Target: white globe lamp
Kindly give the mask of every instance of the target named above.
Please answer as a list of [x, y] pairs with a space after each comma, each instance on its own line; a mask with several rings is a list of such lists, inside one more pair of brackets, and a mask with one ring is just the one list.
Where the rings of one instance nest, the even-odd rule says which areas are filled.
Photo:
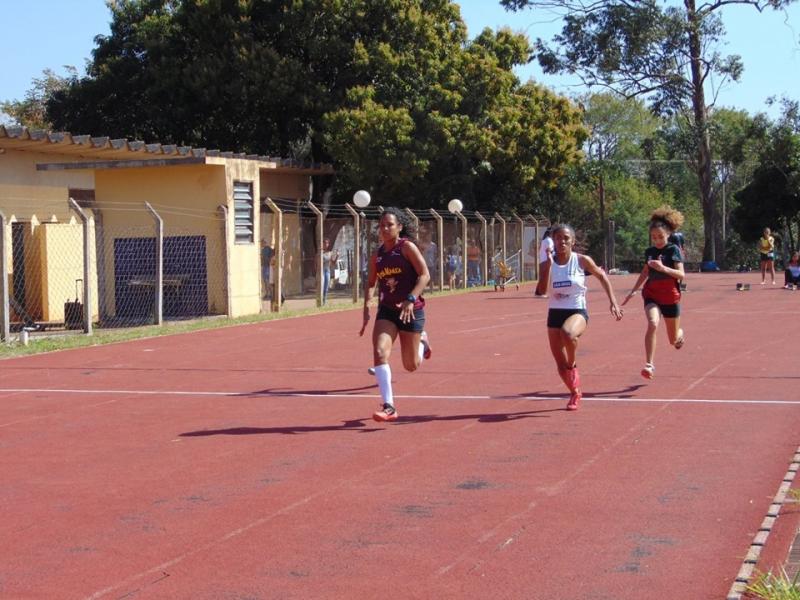
[[448, 209], [451, 213], [455, 214], [461, 212], [463, 208], [463, 203], [458, 199], [451, 199], [448, 204]]
[[353, 202], [357, 208], [365, 208], [371, 203], [371, 198], [370, 193], [364, 190], [360, 190], [354, 193]]

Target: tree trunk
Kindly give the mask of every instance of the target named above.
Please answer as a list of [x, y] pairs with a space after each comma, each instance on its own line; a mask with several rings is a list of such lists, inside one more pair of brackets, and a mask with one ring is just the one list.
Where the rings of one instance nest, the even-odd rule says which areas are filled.
[[692, 103], [696, 144], [696, 170], [699, 182], [704, 221], [704, 235], [703, 260], [708, 261], [715, 260], [715, 235], [718, 220], [712, 183], [712, 158], [710, 140], [707, 124], [707, 112], [703, 84], [703, 74], [701, 61], [702, 45], [700, 30], [700, 21], [696, 9], [694, 0], [684, 0], [687, 13], [692, 85]]

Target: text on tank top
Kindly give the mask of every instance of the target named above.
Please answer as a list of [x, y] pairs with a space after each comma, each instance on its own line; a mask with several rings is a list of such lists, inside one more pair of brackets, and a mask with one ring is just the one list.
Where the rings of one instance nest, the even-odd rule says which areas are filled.
[[551, 265], [550, 276], [549, 308], [562, 309], [586, 309], [585, 291], [586, 293], [585, 274], [579, 263], [579, 255], [573, 252], [566, 264], [560, 265], [554, 260]]
[[[418, 275], [412, 263], [402, 255], [402, 247], [408, 241], [404, 238], [399, 238], [394, 247], [389, 251], [385, 250], [383, 244], [378, 248], [376, 260], [376, 271], [379, 283], [379, 303], [395, 310], [399, 309], [402, 303], [411, 292], [416, 284]], [[418, 309], [424, 307], [424, 298], [420, 295], [413, 308]]]

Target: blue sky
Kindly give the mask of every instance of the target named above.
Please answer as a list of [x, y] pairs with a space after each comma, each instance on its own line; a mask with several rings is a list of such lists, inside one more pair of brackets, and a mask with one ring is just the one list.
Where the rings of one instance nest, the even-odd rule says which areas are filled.
[[[93, 40], [96, 35], [109, 33], [110, 14], [103, 0], [0, 0], [0, 22], [3, 26], [0, 38], [0, 56], [4, 56], [0, 84], [0, 100], [22, 99], [36, 77], [46, 68], [65, 75], [64, 65], [76, 66], [81, 74], [94, 46]], [[723, 13], [727, 31], [725, 53], [741, 55], [746, 67], [741, 83], [728, 85], [719, 96], [717, 105], [746, 109], [749, 113], [764, 112], [777, 117], [778, 109], [768, 109], [764, 100], [769, 96], [786, 96], [800, 100], [800, 3], [794, 3], [786, 14], [770, 11], [760, 14], [752, 7], [730, 6]], [[518, 13], [506, 13], [496, 0], [463, 0], [459, 2], [472, 38], [486, 26], [494, 29], [505, 26], [525, 32], [533, 39], [540, 37], [548, 39], [561, 28], [551, 15], [526, 10]], [[517, 74], [523, 81], [532, 78], [562, 94], [573, 95], [586, 91], [565, 78], [545, 75], [533, 64], [518, 69]]]

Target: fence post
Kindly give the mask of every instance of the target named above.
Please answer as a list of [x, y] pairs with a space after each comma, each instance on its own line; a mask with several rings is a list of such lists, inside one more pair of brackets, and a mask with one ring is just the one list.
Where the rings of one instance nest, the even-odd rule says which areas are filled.
[[282, 288], [283, 268], [282, 270], [283, 256], [283, 212], [271, 198], [267, 197], [265, 201], [276, 217], [278, 235], [277, 235], [275, 251], [275, 266], [273, 278], [275, 282], [271, 300], [271, 308], [272, 312], [280, 312], [283, 303], [282, 300], [283, 295]]
[[410, 217], [413, 222], [416, 229], [419, 230], [419, 219], [410, 208], [405, 208], [405, 211]]
[[468, 285], [467, 270], [467, 247], [468, 243], [467, 238], [467, 233], [468, 229], [467, 224], [467, 219], [460, 210], [454, 213], [459, 220], [462, 222], [462, 272], [463, 288], [467, 289]]
[[475, 211], [475, 216], [480, 220], [481, 224], [482, 252], [482, 285], [487, 285], [488, 279], [488, 266], [487, 223], [486, 219], [477, 211]]
[[69, 198], [68, 201], [71, 207], [78, 215], [82, 222], [83, 238], [83, 297], [84, 301], [83, 330], [88, 335], [92, 335], [92, 304], [90, 274], [91, 240], [90, 241], [89, 221], [88, 217], [77, 202], [73, 198]]
[[155, 304], [154, 308], [155, 324], [159, 325], [163, 325], [163, 245], [164, 229], [163, 220], [148, 202], [145, 202], [145, 206], [152, 216], [153, 216], [156, 228], [156, 238], [155, 243], [156, 259]]
[[358, 303], [360, 298], [361, 274], [361, 219], [359, 214], [349, 203], [345, 203], [345, 207], [353, 218], [354, 228], [354, 253], [353, 276], [352, 287], [353, 285], [353, 304]]
[[524, 218], [533, 223], [534, 235], [533, 239], [534, 253], [535, 256], [533, 274], [534, 272], [534, 279], [538, 282], [540, 274], [539, 271], [539, 248], [540, 240], [539, 242], [538, 221], [532, 214], [528, 213]]
[[501, 238], [502, 260], [505, 261], [506, 259], [507, 248], [506, 239], [506, 220], [498, 213], [494, 213], [495, 218], [500, 221], [501, 225]]
[[316, 287], [317, 295], [316, 303], [318, 307], [323, 306], [323, 296], [328, 292], [324, 288], [324, 274], [323, 269], [325, 268], [323, 258], [324, 217], [323, 213], [309, 200], [306, 205], [315, 213], [317, 220], [316, 232], [317, 252], [316, 260], [317, 264], [317, 283]]
[[519, 223], [520, 229], [519, 235], [520, 261], [520, 282], [525, 282], [525, 257], [527, 254], [524, 247], [524, 221], [515, 211], [511, 211], [513, 218]]
[[431, 208], [428, 210], [433, 216], [437, 223], [438, 254], [438, 263], [439, 267], [438, 269], [439, 281], [438, 283], [439, 291], [442, 292], [444, 288], [443, 281], [444, 283], [444, 266], [443, 233], [443, 219], [435, 209]]
[[232, 315], [232, 301], [231, 278], [231, 249], [229, 244], [231, 239], [228, 218], [228, 206], [220, 204], [217, 208], [222, 212], [223, 218], [223, 235], [225, 250], [225, 257], [226, 275], [225, 279], [226, 285], [226, 291], [227, 315], [230, 319]]
[[7, 343], [10, 342], [10, 309], [9, 305], [8, 272], [6, 241], [6, 233], [7, 221], [4, 213], [0, 210], [0, 340]]

